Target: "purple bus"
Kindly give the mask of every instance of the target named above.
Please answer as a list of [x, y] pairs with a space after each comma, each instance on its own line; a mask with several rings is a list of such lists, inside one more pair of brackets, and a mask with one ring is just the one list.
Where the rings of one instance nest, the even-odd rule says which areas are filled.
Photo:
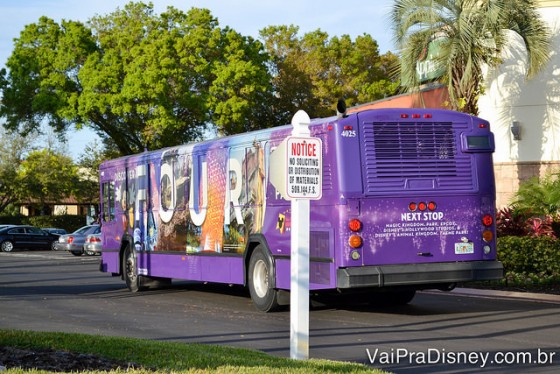
[[[316, 293], [333, 291], [371, 293], [382, 292], [394, 302], [407, 303], [422, 289], [451, 289], [459, 282], [500, 279], [503, 273], [502, 264], [496, 260], [495, 211], [495, 186], [492, 158], [494, 139], [486, 120], [448, 110], [404, 109], [361, 110], [348, 115], [310, 121], [311, 136], [322, 140], [322, 194], [320, 199], [311, 201], [310, 234], [310, 291]], [[291, 134], [292, 126], [283, 126], [197, 143], [182, 145], [106, 161], [100, 167], [102, 235], [103, 247], [100, 270], [122, 277], [131, 291], [141, 290], [155, 280], [166, 282], [176, 279], [244, 285], [248, 287], [255, 306], [261, 311], [272, 311], [285, 302], [290, 283], [291, 203], [282, 195], [277, 170], [271, 160], [282, 142]]]

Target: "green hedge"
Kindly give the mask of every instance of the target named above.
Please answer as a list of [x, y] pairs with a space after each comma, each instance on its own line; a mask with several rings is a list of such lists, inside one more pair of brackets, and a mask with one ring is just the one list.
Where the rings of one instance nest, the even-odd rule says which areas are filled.
[[58, 215], [54, 216], [36, 216], [32, 217], [20, 216], [0, 216], [0, 224], [22, 224], [45, 228], [49, 227], [65, 229], [68, 232], [72, 232], [81, 227], [86, 225], [86, 216], [68, 215]]
[[544, 272], [548, 274], [560, 274], [560, 240], [554, 239], [547, 237], [524, 237], [508, 236], [506, 237], [498, 238], [497, 251], [498, 249], [498, 259], [503, 262], [506, 271], [525, 272]]
[[514, 285], [540, 285], [553, 283], [560, 281], [560, 240], [544, 236], [540, 237], [514, 236], [507, 236], [498, 238], [497, 249], [498, 259], [503, 263], [506, 276], [504, 283]]

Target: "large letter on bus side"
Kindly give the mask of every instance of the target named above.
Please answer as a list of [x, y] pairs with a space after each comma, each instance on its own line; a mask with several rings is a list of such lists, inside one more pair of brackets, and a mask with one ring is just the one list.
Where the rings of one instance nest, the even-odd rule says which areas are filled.
[[[207, 207], [208, 199], [208, 180], [207, 163], [202, 161], [202, 175], [197, 175], [199, 178], [195, 182], [194, 172], [191, 178], [189, 198], [189, 206], [190, 216], [193, 224], [199, 227], [204, 223], [206, 216]], [[200, 199], [199, 188], [196, 188], [197, 193], [196, 196], [196, 201], [199, 208], [199, 212], [196, 212], [195, 207], [195, 186], [202, 186], [203, 199], [203, 204], [204, 205], [200, 206]]]
[[[174, 213], [175, 203], [175, 191], [174, 182], [173, 169], [170, 163], [165, 162], [161, 164], [160, 191], [160, 205], [159, 214], [162, 221], [166, 223], [170, 222], [172, 218]], [[170, 206], [164, 208], [162, 204], [163, 199], [162, 198], [163, 191], [161, 191], [162, 182], [166, 176], [172, 185], [171, 188], [171, 199]]]
[[238, 223], [239, 224], [243, 224], [243, 219], [240, 206], [239, 205], [239, 199], [241, 195], [242, 189], [242, 171], [241, 166], [238, 160], [234, 158], [229, 158], [229, 173], [235, 173], [237, 182], [234, 189], [231, 191], [231, 176], [227, 183], [226, 195], [224, 211], [225, 213], [224, 224], [229, 225], [230, 223], [230, 215], [231, 205], [233, 202], [235, 217]]

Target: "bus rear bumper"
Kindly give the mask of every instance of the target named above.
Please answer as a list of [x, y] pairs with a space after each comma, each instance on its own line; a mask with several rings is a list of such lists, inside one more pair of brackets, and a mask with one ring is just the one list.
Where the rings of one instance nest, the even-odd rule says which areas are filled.
[[498, 261], [477, 261], [473, 262], [433, 263], [419, 264], [389, 265], [337, 268], [337, 287], [341, 289], [372, 287], [401, 286], [416, 286], [420, 288], [430, 288], [429, 285], [474, 281], [502, 279], [503, 275], [503, 264]]

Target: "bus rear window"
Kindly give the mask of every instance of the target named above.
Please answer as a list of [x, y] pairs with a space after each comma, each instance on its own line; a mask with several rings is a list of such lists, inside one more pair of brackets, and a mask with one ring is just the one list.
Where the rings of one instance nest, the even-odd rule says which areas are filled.
[[467, 142], [469, 149], [471, 149], [490, 148], [490, 142], [488, 137], [486, 136], [468, 136], [467, 138]]
[[482, 136], [466, 136], [466, 143], [468, 151], [493, 151], [493, 143], [489, 136], [484, 135]]

